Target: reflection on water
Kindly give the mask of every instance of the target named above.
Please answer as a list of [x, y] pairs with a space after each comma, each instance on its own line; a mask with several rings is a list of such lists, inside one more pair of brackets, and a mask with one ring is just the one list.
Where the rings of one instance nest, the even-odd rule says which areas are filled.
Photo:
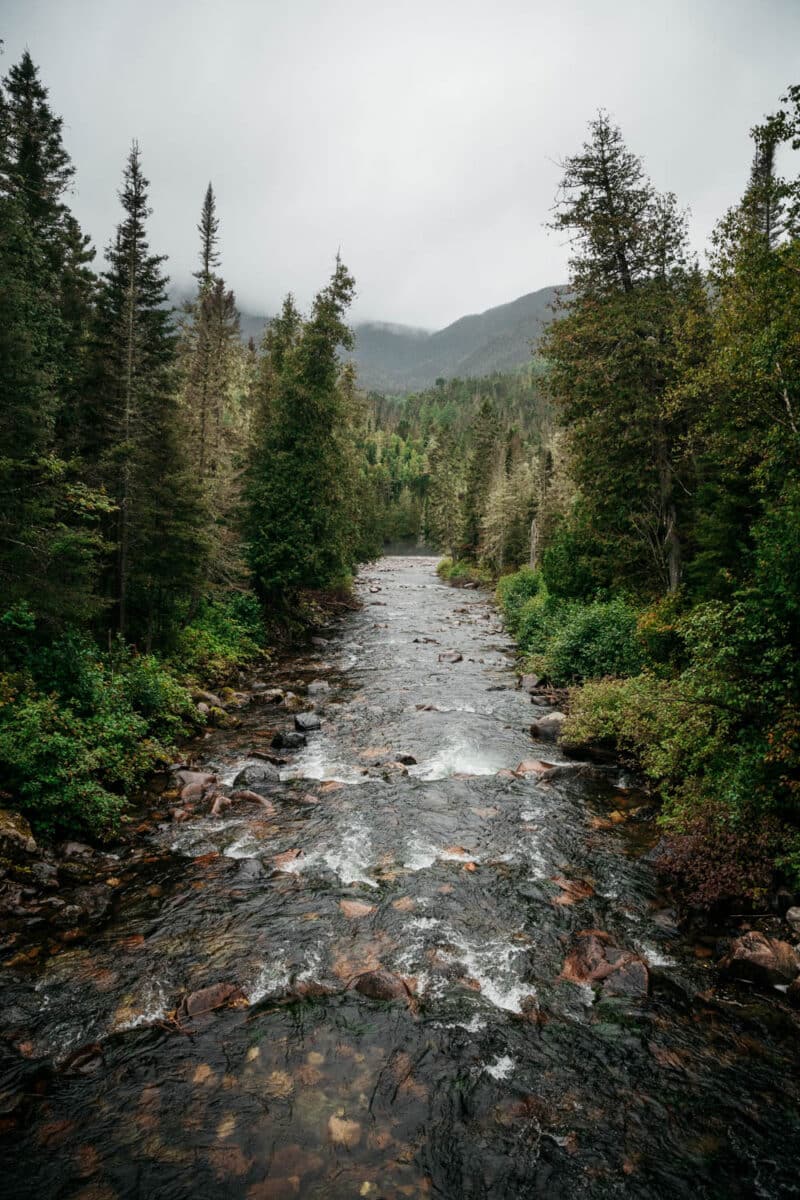
[[[510, 1200], [522, 1197], [775, 1197], [797, 1195], [797, 1022], [778, 1003], [710, 991], [713, 975], [656, 916], [660, 900], [648, 866], [627, 849], [624, 831], [593, 826], [591, 817], [620, 802], [613, 778], [600, 785], [574, 775], [518, 778], [506, 772], [525, 757], [561, 761], [552, 747], [530, 746], [530, 699], [517, 690], [502, 631], [484, 595], [439, 584], [431, 558], [385, 558], [361, 578], [364, 606], [280, 681], [302, 696], [306, 683], [325, 678], [332, 686], [314, 697], [323, 728], [282, 767], [281, 783], [269, 789], [275, 812], [246, 804], [155, 831], [147, 860], [130, 869], [118, 904], [102, 931], [80, 946], [52, 944], [38, 959], [5, 970], [4, 1040], [0, 1044], [0, 1165], [5, 1193], [18, 1197], [280, 1199], [284, 1197], [433, 1197]], [[650, 995], [617, 996], [562, 977], [577, 932], [594, 929], [648, 963]], [[203, 760], [230, 784], [255, 749], [292, 718], [253, 705], [236, 731], [216, 731], [203, 745]], [[222, 983], [232, 986], [227, 1005], [173, 1020], [181, 996]], [[89, 1043], [93, 1048], [71, 1064], [68, 1055]], [[387, 986], [396, 988], [394, 1001], [375, 998]], [[451, 649], [462, 661], [439, 661]]]

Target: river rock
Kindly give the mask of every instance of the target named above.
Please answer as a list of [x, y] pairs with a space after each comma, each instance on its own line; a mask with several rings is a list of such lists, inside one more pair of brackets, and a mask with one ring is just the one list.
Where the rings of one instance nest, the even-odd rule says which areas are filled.
[[546, 742], [556, 742], [566, 719], [566, 714], [556, 711], [532, 723], [530, 727], [531, 736], [536, 740]]
[[614, 945], [609, 934], [601, 930], [584, 930], [575, 935], [573, 946], [564, 963], [561, 978], [577, 983], [600, 984], [605, 994], [617, 996], [645, 997], [649, 986], [649, 974], [645, 963], [639, 956]]
[[189, 785], [198, 784], [204, 787], [209, 785], [215, 783], [217, 779], [216, 775], [210, 772], [200, 772], [184, 768], [180, 768], [175, 773], [175, 779], [178, 785], [183, 788]]
[[523, 760], [517, 766], [512, 773], [518, 777], [524, 777], [529, 775], [544, 776], [549, 775], [554, 765], [540, 760]]
[[363, 901], [346, 899], [339, 900], [339, 905], [342, 912], [348, 919], [359, 919], [373, 914], [376, 910], [375, 905], [370, 904]]
[[312, 697], [327, 694], [330, 690], [330, 685], [327, 681], [321, 680], [315, 680], [308, 684], [307, 690], [307, 694]]
[[528, 673], [522, 675], [520, 678], [520, 686], [522, 690], [531, 694], [539, 688], [541, 681], [538, 675]]
[[272, 739], [271, 744], [273, 748], [277, 749], [294, 750], [299, 749], [306, 745], [306, 738], [304, 734], [294, 731], [278, 732]]
[[193, 1018], [219, 1009], [226, 1006], [244, 1002], [246, 998], [240, 988], [236, 985], [220, 982], [194, 992], [186, 994], [181, 1001], [176, 1012], [177, 1019]]
[[210, 692], [197, 689], [192, 692], [192, 698], [197, 703], [204, 703], [211, 708], [223, 708], [223, 700], [217, 695]]
[[438, 662], [455, 663], [463, 662], [463, 655], [457, 651], [445, 651], [438, 655]]
[[304, 734], [317, 731], [321, 729], [321, 719], [316, 713], [310, 712], [304, 712], [296, 715], [294, 719], [295, 729], [299, 732]]
[[768, 937], [759, 931], [750, 931], [732, 942], [729, 952], [720, 963], [720, 971], [729, 978], [747, 980], [761, 985], [791, 984], [800, 972], [800, 957], [789, 943]]
[[353, 988], [361, 994], [370, 999], [385, 1001], [402, 1000], [407, 1003], [411, 1000], [412, 994], [407, 984], [401, 977], [383, 969], [378, 969], [361, 974], [352, 984]]
[[800, 907], [790, 907], [785, 914], [785, 919], [790, 928], [795, 935], [800, 936]]
[[405, 766], [412, 766], [417, 764], [417, 760], [413, 755], [406, 753], [401, 753], [394, 756], [396, 762]]
[[236, 789], [249, 789], [267, 784], [272, 784], [280, 782], [280, 774], [277, 768], [268, 762], [258, 761], [260, 762], [247, 764], [236, 776], [233, 782]]
[[34, 853], [38, 848], [28, 821], [20, 814], [9, 810], [0, 809], [0, 843], [4, 842], [29, 853]]

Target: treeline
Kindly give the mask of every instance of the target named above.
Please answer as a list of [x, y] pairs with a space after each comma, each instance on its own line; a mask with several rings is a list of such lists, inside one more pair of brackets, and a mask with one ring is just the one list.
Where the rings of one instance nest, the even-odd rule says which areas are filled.
[[373, 498], [374, 538], [389, 541], [418, 538], [463, 560], [479, 553], [499, 569], [507, 562], [516, 562], [522, 546], [528, 544], [531, 510], [552, 473], [553, 455], [559, 452], [552, 407], [542, 381], [543, 365], [536, 361], [528, 370], [476, 379], [440, 379], [433, 388], [404, 397], [370, 395], [364, 446]]
[[[554, 223], [573, 245], [569, 296], [540, 346], [562, 439], [546, 504], [529, 496], [530, 542], [515, 548], [513, 561], [528, 568], [501, 583], [500, 599], [534, 670], [558, 684], [584, 684], [573, 693], [566, 738], [621, 749], [635, 758], [664, 798], [665, 860], [701, 904], [744, 895], [759, 903], [778, 874], [800, 886], [800, 176], [778, 172], [800, 146], [800, 87], [792, 87], [777, 112], [752, 130], [753, 164], [741, 202], [719, 220], [704, 271], [689, 250], [685, 215], [672, 194], [658, 194], [606, 114], [591, 123], [587, 143], [565, 162]], [[492, 500], [487, 492], [473, 557], [498, 564], [490, 535]]]
[[163, 753], [163, 746], [197, 714], [178, 678], [216, 679], [264, 650], [265, 622], [296, 614], [300, 591], [344, 587], [358, 558], [378, 548], [367, 542], [361, 514], [370, 472], [358, 449], [365, 417], [351, 373], [339, 366], [338, 348], [350, 342], [345, 317], [355, 284], [340, 260], [305, 318], [290, 296], [259, 347], [242, 345], [234, 294], [221, 275], [219, 223], [211, 184], [201, 205], [194, 295], [177, 314], [168, 303], [165, 258], [148, 244], [149, 186], [135, 141], [125, 164], [119, 196], [120, 218], [99, 271], [93, 268], [94, 250], [67, 203], [74, 171], [45, 88], [27, 51], [3, 81], [0, 97], [0, 774], [3, 799], [25, 810], [40, 827], [104, 829], [118, 818], [126, 794]]

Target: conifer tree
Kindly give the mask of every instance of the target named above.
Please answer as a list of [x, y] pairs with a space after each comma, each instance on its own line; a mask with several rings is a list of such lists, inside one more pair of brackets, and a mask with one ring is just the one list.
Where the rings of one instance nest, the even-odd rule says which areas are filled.
[[356, 484], [349, 441], [353, 422], [352, 381], [341, 367], [337, 350], [352, 347], [352, 334], [344, 320], [354, 293], [354, 281], [339, 257], [329, 284], [315, 298], [309, 319], [302, 320], [290, 295], [265, 334], [262, 370], [246, 493], [246, 527], [248, 560], [259, 592], [267, 601], [283, 602], [301, 588], [330, 587], [344, 583], [354, 564], [358, 532], [354, 503]]
[[101, 278], [95, 342], [104, 434], [102, 469], [106, 487], [117, 503], [116, 566], [110, 581], [117, 627], [124, 638], [143, 639], [148, 646], [165, 638], [182, 604], [187, 605], [200, 587], [206, 551], [200, 531], [203, 517], [198, 486], [190, 471], [182, 436], [175, 373], [175, 342], [170, 311], [166, 306], [166, 278], [162, 271], [164, 256], [150, 254], [147, 238], [148, 183], [142, 172], [138, 145], [134, 142], [125, 167], [120, 199], [125, 214], [106, 253], [107, 267]]
[[475, 557], [479, 552], [481, 529], [481, 521], [492, 479], [497, 467], [497, 453], [499, 445], [498, 415], [495, 407], [490, 399], [484, 398], [471, 433], [473, 451], [467, 472], [464, 505], [464, 530], [463, 541], [465, 555]]

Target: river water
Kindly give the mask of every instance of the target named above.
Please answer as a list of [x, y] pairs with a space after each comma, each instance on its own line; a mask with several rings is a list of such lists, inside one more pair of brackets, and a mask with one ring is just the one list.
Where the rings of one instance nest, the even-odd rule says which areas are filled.
[[[23, 1049], [3, 1045], [0, 1141], [0, 1193], [10, 1197], [172, 1200], [437, 1197], [497, 1200], [531, 1197], [786, 1197], [800, 1194], [796, 1020], [775, 998], [719, 989], [712, 968], [679, 935], [663, 906], [635, 822], [609, 827], [608, 812], [633, 806], [626, 779], [571, 775], [518, 778], [507, 772], [523, 759], [563, 760], [553, 747], [532, 743], [528, 727], [537, 710], [516, 686], [512, 648], [486, 595], [440, 584], [430, 558], [384, 558], [358, 581], [364, 607], [342, 619], [327, 643], [285, 669], [283, 682], [301, 694], [312, 679], [331, 685], [316, 701], [323, 728], [283, 768], [283, 782], [269, 790], [275, 813], [243, 801], [223, 814], [155, 827], [146, 859], [128, 869], [109, 920], [93, 937], [5, 973], [4, 1023], [26, 1029]], [[597, 929], [649, 965], [649, 995], [617, 996], [560, 977], [576, 932]], [[195, 759], [231, 781], [253, 749], [291, 721], [281, 710], [252, 705], [235, 731], [216, 731], [199, 745]], [[245, 997], [233, 1006], [177, 1022], [169, 1019], [182, 995], [221, 982], [235, 984]], [[378, 968], [405, 980], [409, 990], [392, 1003], [362, 995], [353, 983]], [[406, 773], [378, 766], [400, 755], [415, 758]], [[450, 650], [463, 660], [439, 661]]]

